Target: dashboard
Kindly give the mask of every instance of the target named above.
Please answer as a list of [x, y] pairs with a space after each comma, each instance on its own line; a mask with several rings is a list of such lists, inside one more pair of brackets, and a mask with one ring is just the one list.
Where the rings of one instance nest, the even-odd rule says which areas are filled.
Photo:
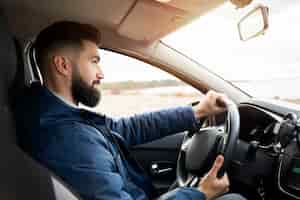
[[[264, 101], [253, 101], [239, 104], [240, 122], [240, 129], [239, 140], [236, 147], [235, 156], [230, 167], [229, 174], [233, 182], [239, 187], [243, 185], [254, 190], [257, 196], [252, 196], [247, 198], [254, 199], [300, 199], [300, 136], [294, 127], [291, 126], [290, 120], [287, 120], [287, 116], [293, 116], [297, 122], [299, 114], [299, 109]], [[219, 128], [224, 130], [226, 114], [216, 115], [213, 124]], [[241, 187], [236, 190], [240, 191]], [[294, 113], [292, 115], [287, 113]]]
[[276, 127], [276, 123], [280, 123], [283, 119], [284, 118], [275, 114], [255, 106], [249, 105], [242, 105], [239, 107], [240, 117], [240, 139], [247, 142], [257, 141], [258, 142], [263, 146], [267, 146], [275, 142], [274, 128]]

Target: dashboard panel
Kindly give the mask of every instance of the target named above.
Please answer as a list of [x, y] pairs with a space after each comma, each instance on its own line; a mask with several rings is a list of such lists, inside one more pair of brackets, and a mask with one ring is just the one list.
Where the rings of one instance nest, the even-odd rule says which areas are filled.
[[240, 118], [240, 139], [247, 142], [256, 141], [258, 142], [262, 145], [269, 145], [273, 143], [275, 139], [274, 130], [276, 123], [280, 122], [283, 118], [282, 117], [270, 112], [254, 106], [248, 105], [241, 105], [239, 106]]
[[[231, 184], [236, 189], [232, 192], [239, 192], [247, 188], [245, 194], [250, 194], [247, 199], [264, 199], [269, 200], [278, 199], [291, 200], [300, 199], [300, 106], [298, 105], [285, 102], [269, 101], [252, 99], [247, 102], [240, 103], [238, 106], [240, 117], [240, 125], [239, 140], [236, 145], [233, 159], [227, 172], [230, 178]], [[213, 127], [226, 137], [225, 129], [227, 112], [216, 115], [208, 117], [201, 127]]]
[[[256, 141], [263, 145], [268, 145], [274, 141], [274, 130], [276, 123], [283, 121], [283, 117], [279, 115], [263, 109], [254, 105], [242, 104], [239, 105], [240, 121], [240, 132], [239, 139], [243, 141], [248, 142]], [[226, 113], [216, 115], [213, 123], [212, 124], [220, 129], [224, 130], [225, 123]]]
[[[298, 132], [293, 129], [293, 131], [283, 131], [284, 126], [289, 127], [287, 116], [292, 114], [294, 117], [294, 122], [300, 125], [300, 108], [296, 105], [292, 106], [289, 104], [287, 107], [284, 103], [279, 104], [272, 102], [257, 100], [252, 101], [239, 104], [240, 122], [240, 130], [239, 141], [237, 145], [237, 155], [233, 161], [230, 174], [232, 179], [237, 181], [238, 189], [242, 185], [246, 185], [250, 188], [254, 188], [257, 197], [251, 196], [251, 199], [300, 199], [300, 173], [291, 173], [300, 167], [300, 126]], [[215, 126], [224, 128], [226, 113], [215, 116]], [[283, 145], [286, 138], [290, 141]]]

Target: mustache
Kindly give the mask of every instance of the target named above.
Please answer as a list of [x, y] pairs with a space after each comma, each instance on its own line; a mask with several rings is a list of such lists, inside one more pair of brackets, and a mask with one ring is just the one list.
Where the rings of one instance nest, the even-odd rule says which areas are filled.
[[93, 82], [92, 80], [92, 85], [99, 85], [101, 83], [100, 80], [94, 80]]

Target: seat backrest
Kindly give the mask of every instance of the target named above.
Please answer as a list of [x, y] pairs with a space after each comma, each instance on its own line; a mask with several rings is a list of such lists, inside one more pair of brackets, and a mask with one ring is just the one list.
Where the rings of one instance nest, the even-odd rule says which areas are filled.
[[16, 48], [12, 35], [10, 34], [4, 21], [3, 17], [0, 17], [0, 98], [0, 133], [1, 137], [0, 142], [0, 200], [11, 200], [28, 199], [32, 200], [36, 199], [51, 200], [75, 200], [80, 199], [73, 192], [47, 169], [40, 165], [21, 150], [16, 143], [15, 125], [11, 107], [12, 97], [17, 97], [21, 99], [22, 95], [17, 96], [13, 94], [21, 88], [15, 88], [16, 84], [15, 79], [17, 74], [22, 74], [22, 68], [16, 68], [22, 59], [17, 57]]

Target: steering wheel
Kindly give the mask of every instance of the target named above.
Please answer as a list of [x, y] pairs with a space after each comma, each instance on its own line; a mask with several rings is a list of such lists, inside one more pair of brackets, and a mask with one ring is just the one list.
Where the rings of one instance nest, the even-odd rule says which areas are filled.
[[218, 130], [216, 127], [210, 127], [201, 129], [197, 132], [192, 134], [192, 136], [186, 135], [181, 146], [177, 162], [177, 167], [176, 176], [177, 182], [179, 187], [188, 186], [194, 186], [199, 181], [197, 177], [202, 176], [209, 171], [215, 159], [218, 154], [222, 154], [224, 157], [224, 161], [223, 165], [218, 174], [218, 178], [222, 177], [227, 169], [228, 169], [229, 163], [232, 159], [236, 144], [238, 139], [240, 126], [240, 118], [238, 109], [236, 105], [231, 101], [226, 101], [225, 105], [227, 109], [227, 114], [225, 124], [225, 130], [223, 131]]

